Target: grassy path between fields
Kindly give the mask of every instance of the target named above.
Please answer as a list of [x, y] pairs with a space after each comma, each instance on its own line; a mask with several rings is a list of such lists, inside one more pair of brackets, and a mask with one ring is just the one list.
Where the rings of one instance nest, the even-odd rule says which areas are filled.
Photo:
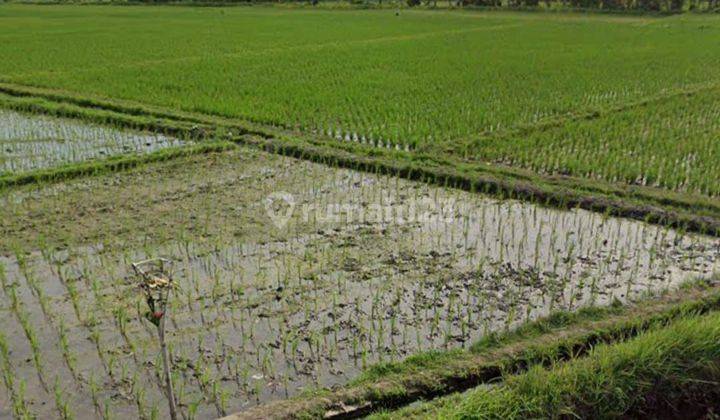
[[371, 417], [376, 419], [439, 418], [501, 418], [505, 419], [528, 418], [714, 418], [719, 407], [720, 387], [720, 314], [716, 312], [702, 315], [690, 315], [677, 320], [664, 327], [647, 331], [637, 337], [622, 343], [597, 345], [586, 357], [576, 358], [548, 369], [536, 366], [519, 375], [507, 375], [499, 386], [477, 388], [464, 394], [457, 394], [394, 412], [386, 412]]
[[525, 325], [514, 331], [489, 336], [465, 350], [433, 351], [412, 356], [401, 362], [381, 364], [371, 368], [349, 385], [332, 391], [320, 391], [288, 400], [271, 403], [229, 416], [228, 420], [260, 418], [357, 418], [371, 413], [404, 406], [414, 402], [463, 391], [485, 384], [494, 384], [506, 377], [577, 360], [592, 353], [596, 346], [622, 343], [649, 332], [662, 328], [686, 317], [715, 312], [720, 308], [720, 278], [706, 283], [691, 285], [681, 290], [643, 300], [633, 305], [583, 309], [576, 313], [562, 312]]

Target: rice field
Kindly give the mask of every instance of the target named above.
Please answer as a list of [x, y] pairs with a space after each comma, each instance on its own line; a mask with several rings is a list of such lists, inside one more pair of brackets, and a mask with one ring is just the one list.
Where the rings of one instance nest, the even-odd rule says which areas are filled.
[[[720, 237], [708, 235], [720, 216], [720, 76], [713, 71], [720, 63], [720, 16], [687, 14], [670, 16], [387, 9], [347, 10], [271, 7], [134, 7], [8, 4], [0, 4], [0, 105], [0, 154], [0, 418], [170, 418], [174, 401], [183, 420], [247, 413], [249, 417], [282, 400], [302, 401], [368, 382], [433, 356], [462, 365], [465, 357], [554, 316], [638, 307], [650, 301], [659, 307], [669, 293], [716, 288], [720, 266]], [[641, 316], [609, 332], [595, 325], [584, 339], [568, 328], [565, 344], [539, 365], [592, 355], [589, 349], [609, 336], [626, 348], [642, 348], [629, 340], [655, 325]], [[460, 413], [442, 401], [460, 401], [457, 396], [397, 413]], [[462, 382], [477, 363], [448, 377], [436, 367], [424, 380]], [[135, 263], [158, 257], [168, 269], [144, 278]], [[516, 357], [509, 385], [520, 383], [531, 363]], [[168, 306], [160, 311], [149, 289], [169, 291]], [[472, 401], [491, 402], [499, 394], [471, 391]], [[506, 380], [503, 361], [491, 381]], [[325, 414], [343, 415], [344, 403]], [[407, 403], [398, 390], [392, 404]]]
[[149, 153], [162, 148], [183, 146], [186, 142], [156, 133], [138, 133], [130, 131], [90, 125], [76, 121], [22, 114], [11, 111], [0, 110], [0, 173], [16, 174], [22, 172], [48, 168], [100, 158], [105, 158], [116, 155], [135, 153]]
[[[0, 81], [42, 87], [93, 97], [126, 100], [204, 114], [219, 115], [301, 133], [387, 144], [452, 161], [470, 160], [515, 165], [542, 173], [587, 176], [614, 183], [658, 186], [670, 190], [717, 197], [718, 187], [717, 105], [718, 76], [711, 70], [720, 66], [717, 39], [720, 17], [709, 15], [682, 15], [669, 17], [596, 15], [563, 13], [497, 13], [402, 10], [397, 16], [393, 10], [284, 10], [280, 8], [132, 8], [53, 6], [39, 8], [12, 4], [1, 7], [0, 50]], [[579, 116], [590, 117], [590, 121], [576, 121]], [[558, 126], [546, 133], [547, 124]]]
[[[505, 331], [554, 311], [631, 301], [650, 293], [675, 288], [691, 277], [707, 277], [720, 268], [720, 240], [578, 210], [560, 211], [376, 175], [336, 169], [240, 148], [208, 159], [197, 157], [136, 170], [118, 179], [113, 175], [20, 191], [8, 197], [1, 212], [14, 215], [14, 222], [3, 222], [2, 307], [6, 313], [2, 341], [7, 351], [3, 373], [18, 380], [6, 382], [5, 404], [44, 418], [56, 416], [59, 407], [81, 418], [99, 416], [115, 418], [167, 416], [156, 340], [143, 315], [144, 301], [130, 263], [158, 255], [173, 261], [178, 289], [173, 293], [168, 316], [176, 395], [182, 414], [199, 418], [220, 416], [318, 387], [344, 384], [372, 364], [400, 360], [421, 350], [461, 348], [490, 333]], [[290, 202], [294, 210], [281, 227], [268, 221], [268, 209], [283, 216]], [[63, 246], [47, 242], [46, 238], [63, 238]], [[38, 221], [43, 225], [37, 233], [29, 232]], [[277, 196], [277, 184], [287, 189]]]

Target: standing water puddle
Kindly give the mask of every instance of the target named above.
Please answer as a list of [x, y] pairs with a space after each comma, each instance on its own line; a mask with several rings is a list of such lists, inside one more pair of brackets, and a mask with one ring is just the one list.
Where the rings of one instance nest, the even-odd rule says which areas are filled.
[[184, 143], [177, 139], [159, 134], [134, 132], [86, 124], [73, 120], [42, 116], [21, 114], [17, 112], [0, 109], [0, 173], [16, 173], [127, 153], [147, 153], [166, 147], [180, 146]]
[[[370, 364], [400, 359], [420, 350], [464, 347], [488, 333], [507, 329], [554, 311], [631, 300], [649, 292], [663, 291], [694, 277], [707, 277], [720, 268], [720, 240], [627, 220], [611, 218], [582, 210], [558, 211], [516, 201], [501, 201], [465, 192], [289, 160], [294, 163], [283, 169], [267, 167], [266, 187], [270, 191], [283, 185], [274, 185], [273, 171], [311, 169], [317, 172], [288, 193], [276, 191], [263, 202], [239, 203], [273, 234], [201, 245], [189, 239], [151, 249], [107, 250], [99, 246], [0, 259], [5, 272], [3, 279], [4, 334], [15, 375], [26, 382], [26, 397], [33, 400], [32, 410], [44, 417], [54, 414], [53, 395], [51, 378], [57, 376], [77, 417], [95, 416], [107, 406], [118, 418], [166, 414], [154, 330], [143, 320], [145, 305], [129, 270], [130, 262], [159, 255], [175, 260], [175, 280], [180, 286], [172, 299], [168, 325], [175, 366], [175, 387], [182, 411], [204, 417], [230, 413], [264, 401], [296, 395], [306, 389], [346, 383]], [[33, 361], [32, 340], [42, 353], [39, 364]], [[250, 188], [241, 182], [223, 188]]]

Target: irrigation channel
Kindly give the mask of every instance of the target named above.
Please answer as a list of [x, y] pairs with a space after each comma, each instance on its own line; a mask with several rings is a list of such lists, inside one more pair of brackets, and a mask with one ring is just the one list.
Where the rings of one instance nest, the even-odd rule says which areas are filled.
[[[29, 253], [10, 253], [0, 257], [1, 303], [6, 360], [1, 369], [15, 379], [14, 389], [40, 419], [54, 416], [64, 403], [78, 419], [109, 414], [116, 418], [166, 416], [167, 405], [161, 390], [161, 365], [153, 329], [144, 318], [145, 306], [129, 265], [134, 261], [160, 256], [174, 260], [174, 279], [180, 286], [173, 294], [168, 322], [176, 391], [183, 417], [207, 417], [237, 412], [262, 402], [296, 395], [308, 389], [344, 384], [374, 362], [398, 360], [421, 350], [465, 347], [489, 332], [508, 329], [556, 310], [623, 302], [679, 285], [690, 278], [708, 276], [720, 268], [720, 240], [581, 210], [560, 211], [518, 201], [493, 199], [482, 195], [356, 171], [338, 169], [240, 147], [214, 156], [200, 156], [163, 176], [162, 184], [138, 170], [114, 175], [112, 187], [100, 177], [38, 187], [32, 194], [10, 192], [4, 203], [22, 209], [26, 201], [54, 200], [55, 192], [111, 188], [109, 195], [155, 187], [172, 197], [178, 209], [202, 192], [206, 206], [230, 206], [242, 214], [243, 234], [198, 239], [188, 236], [150, 246], [107, 247], [96, 243], [73, 244], [64, 250], [38, 247]], [[12, 407], [7, 380], [0, 387], [0, 407]], [[201, 170], [203, 159], [213, 159], [212, 170]], [[220, 223], [209, 211], [203, 224]], [[18, 119], [14, 114], [0, 113], [0, 118]], [[11, 411], [0, 409], [0, 418]]]
[[78, 162], [96, 158], [102, 158], [125, 153], [148, 153], [162, 148], [184, 145], [183, 141], [159, 134], [149, 133], [140, 133], [87, 124], [71, 120], [40, 116], [32, 116], [12, 111], [0, 109], [0, 173], [14, 173]]

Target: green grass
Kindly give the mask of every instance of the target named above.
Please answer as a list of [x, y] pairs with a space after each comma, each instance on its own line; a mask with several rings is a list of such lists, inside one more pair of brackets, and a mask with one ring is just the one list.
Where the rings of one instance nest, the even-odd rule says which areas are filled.
[[33, 184], [40, 184], [66, 180], [86, 176], [91, 176], [126, 170], [146, 164], [165, 161], [191, 155], [219, 152], [233, 148], [237, 144], [224, 141], [215, 141], [199, 144], [158, 150], [147, 154], [124, 154], [102, 159], [94, 159], [79, 163], [71, 163], [48, 169], [42, 169], [16, 174], [7, 174], [0, 173], [0, 192], [9, 187]]
[[687, 284], [682, 290], [664, 295], [650, 297], [633, 305], [614, 305], [602, 308], [587, 308], [575, 313], [559, 312], [547, 318], [528, 323], [516, 330], [492, 335], [484, 338], [465, 350], [433, 351], [413, 355], [400, 362], [379, 364], [371, 367], [345, 387], [334, 390], [311, 393], [289, 400], [270, 404], [244, 413], [241, 418], [321, 418], [332, 412], [349, 412], [354, 415], [376, 411], [382, 408], [402, 406], [422, 399], [445, 395], [485, 383], [496, 383], [505, 374], [519, 374], [534, 366], [552, 366], [590, 353], [593, 348], [603, 343], [618, 343], [689, 317], [718, 310], [719, 297], [717, 286], [703, 282]]
[[[352, 381], [350, 385], [361, 385], [387, 379], [396, 375], [404, 375], [417, 373], [429, 369], [439, 369], [456, 359], [466, 357], [473, 354], [481, 354], [512, 345], [518, 342], [530, 340], [580, 324], [593, 322], [626, 312], [627, 308], [616, 304], [606, 307], [586, 307], [574, 312], [563, 311], [554, 313], [549, 316], [523, 325], [513, 331], [491, 333], [471, 345], [469, 351], [461, 349], [443, 350], [436, 350], [415, 354], [408, 357], [401, 362], [389, 362], [373, 365]], [[553, 358], [550, 353], [558, 353], [554, 350], [541, 357]]]
[[718, 384], [720, 377], [720, 313], [698, 316], [688, 316], [660, 329], [651, 330], [627, 342], [599, 345], [586, 357], [572, 360], [547, 369], [541, 366], [532, 367], [527, 373], [507, 376], [499, 386], [478, 388], [463, 395], [458, 394], [399, 412], [380, 414], [377, 418], [431, 417], [436, 418], [548, 418], [571, 417], [583, 418], [667, 415], [673, 412], [690, 416], [693, 411], [703, 412], [703, 408], [717, 408]]
[[564, 173], [614, 182], [640, 183], [713, 196], [720, 195], [717, 135], [717, 89], [720, 77], [709, 70], [720, 65], [720, 46], [714, 41], [720, 29], [719, 16], [627, 17], [609, 15], [403, 11], [397, 17], [391, 10], [286, 10], [266, 7], [230, 8], [63, 6], [30, 6], [10, 4], [0, 6], [0, 55], [0, 81], [56, 89], [90, 97], [126, 100], [185, 111], [218, 115], [309, 134], [356, 135], [378, 142], [406, 145], [417, 151], [454, 159], [508, 164], [550, 174]]

